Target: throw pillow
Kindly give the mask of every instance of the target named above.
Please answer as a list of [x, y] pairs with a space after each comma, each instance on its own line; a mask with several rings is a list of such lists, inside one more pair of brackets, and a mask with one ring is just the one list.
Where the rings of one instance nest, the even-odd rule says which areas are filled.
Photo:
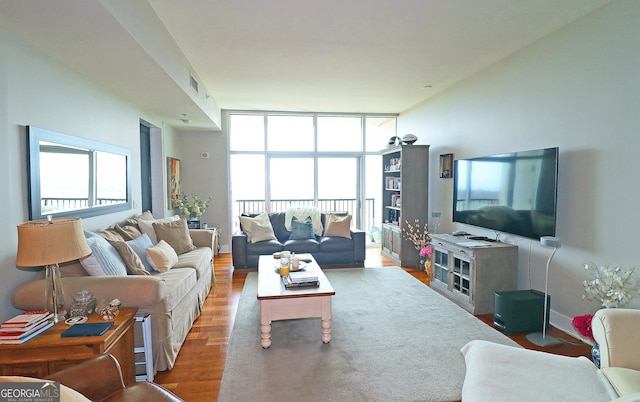
[[163, 240], [160, 240], [155, 246], [146, 250], [147, 258], [153, 269], [159, 272], [166, 272], [178, 263], [178, 256], [173, 248]]
[[153, 245], [147, 234], [145, 233], [133, 240], [127, 241], [127, 243], [131, 248], [139, 257], [146, 270], [149, 272], [155, 271], [153, 268], [147, 259], [146, 249], [153, 247]]
[[343, 237], [351, 239], [350, 229], [352, 217], [351, 215], [342, 216], [338, 216], [333, 214], [329, 214], [325, 220], [325, 227], [324, 236], [332, 236]]
[[121, 235], [125, 242], [126, 241], [132, 240], [142, 235], [142, 233], [138, 228], [137, 226], [126, 225], [122, 228], [121, 226], [116, 224], [115, 227], [115, 231]]
[[253, 221], [251, 223], [251, 232], [252, 234], [251, 239], [251, 243], [256, 243], [262, 241], [273, 240], [277, 240], [272, 226], [269, 220], [264, 223]]
[[142, 233], [146, 233], [154, 245], [158, 243], [158, 240], [155, 231], [153, 227], [153, 223], [160, 223], [167, 222], [176, 221], [180, 219], [180, 215], [174, 215], [174, 216], [156, 220], [148, 220], [138, 219], [138, 225]]
[[114, 226], [111, 226], [101, 231], [96, 232], [96, 233], [104, 238], [108, 241], [124, 241], [124, 240], [121, 235], [117, 232]]
[[127, 276], [127, 267], [117, 251], [107, 240], [98, 235], [93, 234], [86, 238], [87, 243], [92, 251], [91, 255], [80, 260], [80, 262], [90, 276]]
[[196, 249], [190, 236], [187, 222], [184, 218], [177, 221], [165, 222], [154, 222], [153, 225], [158, 241], [163, 240], [169, 244], [175, 251], [178, 255]]
[[294, 216], [291, 221], [291, 234], [289, 239], [315, 239], [312, 220], [310, 216], [306, 218], [302, 221], [298, 220], [298, 218]]
[[241, 229], [245, 232], [247, 236], [249, 241], [252, 241], [252, 222], [256, 222], [263, 225], [270, 222], [268, 214], [265, 212], [254, 217], [246, 216], [239, 216], [241, 227]]
[[138, 224], [138, 220], [144, 220], [151, 221], [156, 220], [150, 211], [146, 211], [142, 213], [141, 214], [134, 217], [126, 220], [126, 225], [137, 226]]
[[118, 252], [125, 263], [125, 264], [130, 275], [150, 275], [143, 264], [140, 258], [136, 253], [126, 242], [121, 241], [109, 242]]

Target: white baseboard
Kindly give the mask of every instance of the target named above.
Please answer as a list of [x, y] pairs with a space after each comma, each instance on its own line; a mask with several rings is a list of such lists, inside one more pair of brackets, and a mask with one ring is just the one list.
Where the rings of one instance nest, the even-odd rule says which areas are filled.
[[550, 325], [590, 345], [594, 345], [594, 342], [590, 339], [584, 337], [577, 332], [572, 323], [574, 317], [570, 317], [560, 314], [553, 310], [550, 310], [549, 321]]

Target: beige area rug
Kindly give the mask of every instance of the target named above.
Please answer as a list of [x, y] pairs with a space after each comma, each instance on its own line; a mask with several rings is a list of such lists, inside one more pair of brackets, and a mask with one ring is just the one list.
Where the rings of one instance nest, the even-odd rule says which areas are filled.
[[470, 340], [481, 339], [509, 345], [516, 345], [509, 338], [478, 320], [398, 267], [382, 268], [329, 269], [324, 271], [336, 291], [333, 301], [332, 340], [330, 344], [321, 343], [320, 319], [309, 319], [277, 321], [272, 324], [272, 346], [265, 351], [260, 345], [259, 304], [257, 298], [257, 273], [248, 274], [241, 296], [228, 350], [218, 401], [460, 401], [466, 363], [460, 350]]

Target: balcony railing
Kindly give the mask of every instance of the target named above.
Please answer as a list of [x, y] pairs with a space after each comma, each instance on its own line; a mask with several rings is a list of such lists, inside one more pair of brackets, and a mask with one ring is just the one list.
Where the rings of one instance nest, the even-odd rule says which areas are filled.
[[[296, 200], [270, 200], [268, 209], [266, 200], [235, 200], [234, 207], [234, 216], [236, 217], [244, 213], [277, 212], [285, 212], [287, 208], [295, 206], [316, 206], [314, 199], [298, 199]], [[356, 226], [357, 199], [317, 199], [317, 207], [323, 212], [345, 212], [350, 214], [354, 217], [352, 221], [352, 226]], [[363, 220], [362, 229], [369, 233], [374, 221], [375, 213], [375, 200], [372, 198], [367, 198], [364, 203]]]
[[[49, 212], [70, 211], [68, 210], [83, 209], [89, 207], [89, 200], [86, 198], [41, 198], [41, 209], [43, 213]], [[125, 203], [127, 199], [115, 198], [98, 198], [95, 205], [98, 206]]]

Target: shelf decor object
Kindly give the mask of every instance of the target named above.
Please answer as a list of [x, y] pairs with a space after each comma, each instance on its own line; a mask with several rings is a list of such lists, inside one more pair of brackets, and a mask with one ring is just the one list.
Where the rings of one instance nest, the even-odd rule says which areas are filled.
[[82, 258], [91, 254], [91, 250], [87, 243], [83, 232], [82, 221], [78, 218], [64, 218], [54, 219], [50, 217], [46, 220], [28, 221], [17, 226], [18, 234], [18, 248], [15, 265], [23, 267], [34, 267], [45, 266], [46, 272], [46, 282], [45, 291], [46, 309], [52, 313], [54, 322], [64, 321], [66, 314], [64, 303], [64, 293], [58, 264]]
[[447, 154], [440, 154], [440, 178], [453, 178], [453, 156], [452, 152]]
[[548, 310], [548, 284], [550, 263], [555, 253], [560, 246], [560, 242], [559, 238], [548, 236], [543, 236], [540, 240], [542, 247], [554, 248], [547, 261], [546, 267], [545, 288], [544, 295], [543, 322], [542, 333], [532, 333], [527, 335], [526, 338], [531, 342], [538, 346], [545, 347], [559, 344], [562, 342], [546, 334], [546, 330], [548, 322], [547, 312]]

